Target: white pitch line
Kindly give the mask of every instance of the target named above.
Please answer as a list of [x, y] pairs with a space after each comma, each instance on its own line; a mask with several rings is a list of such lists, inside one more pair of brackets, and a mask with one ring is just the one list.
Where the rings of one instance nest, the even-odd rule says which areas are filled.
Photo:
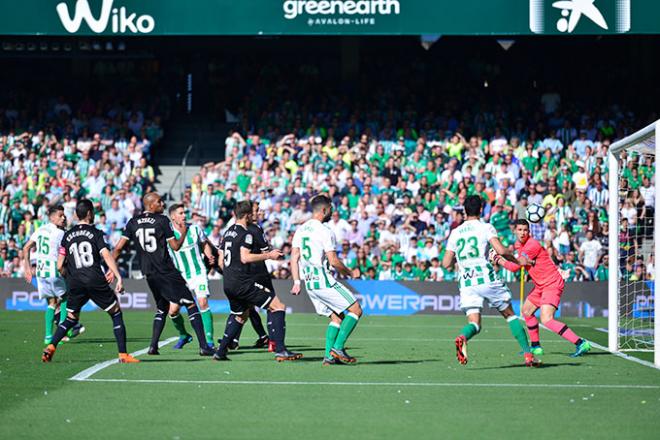
[[[589, 341], [592, 346], [598, 349], [609, 353], [617, 357], [640, 364], [641, 365], [655, 369], [660, 370], [660, 367], [655, 365], [651, 362], [636, 358], [636, 357], [628, 355], [623, 353], [617, 352], [612, 352], [606, 347], [592, 341]], [[542, 324], [539, 324], [541, 328], [545, 329], [547, 331], [554, 333], [549, 329]]]
[[642, 365], [648, 367], [655, 369], [660, 370], [660, 366], [656, 366], [654, 363], [637, 358], [633, 356], [628, 355], [624, 353], [616, 352], [610, 352], [607, 347], [603, 346], [592, 341], [590, 341], [591, 345], [599, 349], [610, 353], [615, 356], [619, 357], [623, 359], [637, 363]]
[[[99, 363], [78, 373], [69, 379], [73, 381], [89, 381], [91, 376], [111, 365], [119, 363], [118, 357], [114, 359], [110, 360]], [[173, 337], [163, 341], [159, 342], [159, 347], [162, 347], [174, 341], [178, 340], [178, 337]], [[130, 354], [135, 357], [136, 357], [147, 353], [149, 349], [147, 346], [147, 348], [139, 350]]]
[[233, 381], [211, 380], [179, 380], [157, 379], [83, 379], [87, 382], [108, 382], [186, 384], [247, 385], [297, 385], [302, 386], [306, 385], [319, 386], [372, 386], [395, 387], [462, 387], [485, 388], [566, 388], [591, 389], [595, 388], [608, 389], [660, 389], [660, 385], [636, 385], [580, 384], [546, 384], [532, 383], [528, 384], [516, 383], [512, 384], [504, 383], [444, 383], [424, 382], [420, 383], [412, 382], [347, 382], [301, 381]]

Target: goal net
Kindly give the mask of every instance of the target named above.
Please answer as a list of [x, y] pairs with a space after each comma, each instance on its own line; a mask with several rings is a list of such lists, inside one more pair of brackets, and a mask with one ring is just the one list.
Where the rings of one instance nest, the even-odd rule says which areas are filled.
[[655, 259], [660, 247], [660, 240], [655, 239], [660, 231], [660, 221], [656, 221], [657, 209], [660, 204], [660, 193], [654, 190], [660, 188], [658, 175], [655, 171], [657, 153], [660, 148], [660, 120], [613, 144], [609, 151], [609, 297], [609, 334], [608, 347], [611, 352], [632, 351], [654, 352], [654, 363], [660, 367], [660, 353], [656, 348], [656, 343], [660, 338], [659, 311], [654, 298], [658, 282], [656, 275]]

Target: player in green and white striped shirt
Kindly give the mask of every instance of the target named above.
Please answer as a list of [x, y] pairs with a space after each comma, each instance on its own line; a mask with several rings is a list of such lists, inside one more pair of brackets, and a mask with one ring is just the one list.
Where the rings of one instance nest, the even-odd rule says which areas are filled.
[[498, 276], [487, 256], [487, 249], [490, 244], [493, 251], [510, 261], [528, 262], [527, 258], [523, 256], [516, 258], [511, 251], [502, 245], [493, 226], [480, 220], [483, 203], [481, 197], [475, 195], [467, 196], [464, 204], [467, 220], [450, 233], [442, 265], [447, 268], [451, 267], [456, 256], [459, 272], [460, 306], [467, 315], [468, 323], [455, 340], [457, 359], [463, 365], [468, 364], [467, 341], [480, 332], [481, 324], [481, 313], [484, 300], [488, 300], [489, 305], [498, 310], [507, 321], [511, 331], [523, 351], [526, 366], [539, 366], [540, 362], [531, 353], [526, 332], [513, 311], [511, 304], [511, 292]]
[[299, 227], [295, 232], [292, 242], [291, 270], [294, 283], [291, 293], [295, 295], [299, 294], [301, 289], [301, 279], [304, 279], [306, 290], [318, 314], [330, 318], [329, 326], [326, 331], [326, 348], [323, 365], [331, 365], [345, 363], [353, 363], [357, 360], [345, 351], [345, 343], [357, 324], [362, 314], [362, 309], [354, 296], [349, 290], [336, 280], [330, 271], [330, 266], [334, 267], [340, 274], [350, 278], [352, 274], [351, 270], [345, 266], [337, 256], [336, 239], [332, 230], [322, 223], [329, 221], [332, 211], [332, 203], [329, 197], [322, 194], [311, 199], [312, 218]]
[[[203, 323], [207, 344], [213, 347], [213, 318], [208, 303], [209, 287], [207, 270], [201, 250], [212, 265], [215, 259], [212, 251], [213, 247], [201, 227], [194, 225], [189, 225], [184, 242], [178, 251], [169, 250], [177, 268], [185, 280], [190, 290], [195, 294]], [[186, 216], [183, 204], [174, 204], [168, 209], [175, 237], [178, 241], [181, 236], [180, 232], [186, 220]], [[192, 337], [185, 330], [182, 317], [178, 314], [179, 305], [171, 304], [170, 309], [170, 315], [180, 334], [180, 339], [174, 348], [179, 348], [191, 341]]]
[[44, 344], [50, 344], [53, 336], [52, 330], [56, 309], [60, 306], [60, 323], [66, 319], [66, 301], [65, 296], [67, 288], [64, 279], [57, 269], [57, 259], [66, 221], [62, 205], [49, 207], [48, 213], [49, 223], [38, 228], [32, 235], [23, 248], [23, 257], [25, 280], [30, 284], [32, 283], [33, 271], [30, 259], [30, 251], [36, 247], [36, 270], [37, 286], [40, 299], [46, 299], [48, 304], [45, 315], [45, 331]]

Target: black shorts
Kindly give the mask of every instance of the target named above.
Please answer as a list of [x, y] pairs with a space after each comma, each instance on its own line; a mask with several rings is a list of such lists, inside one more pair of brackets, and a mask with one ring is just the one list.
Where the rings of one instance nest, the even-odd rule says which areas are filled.
[[266, 273], [262, 274], [259, 274], [255, 276], [255, 282], [262, 285], [263, 286], [271, 291], [275, 293], [275, 291], [270, 274]]
[[97, 306], [105, 311], [108, 311], [118, 304], [117, 295], [107, 284], [105, 287], [75, 287], [69, 288], [67, 303], [67, 311], [74, 313], [79, 313], [86, 303], [91, 299]]
[[225, 284], [224, 288], [224, 292], [229, 301], [230, 309], [232, 314], [241, 314], [255, 306], [264, 309], [268, 307], [275, 296], [275, 293], [272, 289], [257, 282], [247, 283], [240, 286], [234, 286]]
[[167, 312], [170, 302], [173, 303], [186, 306], [194, 304], [194, 300], [191, 292], [182, 276], [177, 272], [171, 272], [167, 273], [154, 273], [146, 276], [147, 283], [153, 295], [159, 310]]

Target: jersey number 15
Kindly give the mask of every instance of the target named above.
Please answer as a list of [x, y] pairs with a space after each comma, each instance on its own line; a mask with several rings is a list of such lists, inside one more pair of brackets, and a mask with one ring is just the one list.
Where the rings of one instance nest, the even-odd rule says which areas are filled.
[[137, 229], [136, 235], [141, 246], [144, 251], [151, 253], [155, 251], [157, 247], [155, 233], [155, 228], [145, 228], [143, 229]]

